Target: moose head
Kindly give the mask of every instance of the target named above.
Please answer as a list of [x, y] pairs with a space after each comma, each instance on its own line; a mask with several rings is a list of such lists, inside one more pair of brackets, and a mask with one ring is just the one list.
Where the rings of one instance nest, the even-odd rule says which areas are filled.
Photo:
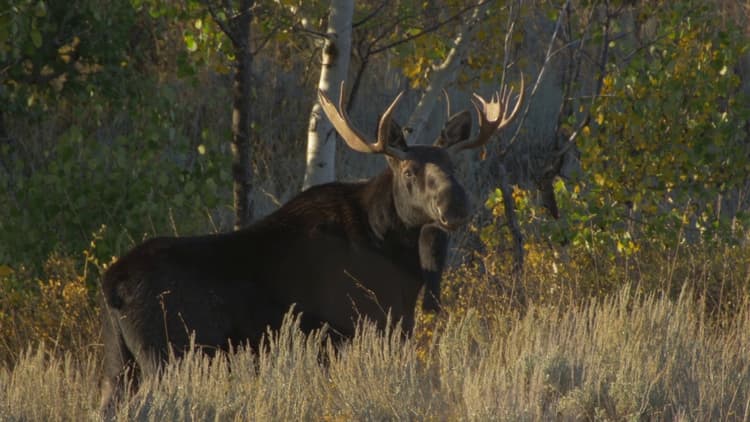
[[471, 128], [471, 117], [468, 111], [459, 112], [449, 118], [433, 146], [419, 145], [407, 146], [402, 130], [392, 119], [392, 114], [402, 97], [404, 92], [399, 93], [382, 115], [379, 121], [375, 140], [369, 139], [351, 124], [343, 103], [345, 84], [341, 84], [338, 108], [322, 91], [318, 92], [319, 101], [325, 113], [341, 137], [352, 150], [364, 153], [385, 155], [392, 178], [392, 191], [395, 208], [401, 221], [408, 227], [430, 225], [449, 231], [453, 230], [465, 223], [470, 215], [469, 203], [464, 189], [456, 179], [451, 155], [459, 151], [484, 146], [495, 133], [507, 126], [515, 117], [523, 100], [524, 90], [522, 77], [520, 95], [512, 111], [508, 105], [513, 94], [512, 89], [505, 87], [488, 101], [475, 93], [471, 99], [478, 115], [479, 131], [474, 139], [469, 139]]

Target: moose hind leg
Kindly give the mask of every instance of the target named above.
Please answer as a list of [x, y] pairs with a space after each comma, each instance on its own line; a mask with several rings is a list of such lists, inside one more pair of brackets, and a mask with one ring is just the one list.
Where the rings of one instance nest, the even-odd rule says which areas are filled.
[[103, 368], [103, 378], [101, 382], [101, 391], [100, 414], [104, 420], [113, 420], [118, 406], [128, 390], [133, 391], [137, 388], [140, 372], [133, 355], [127, 347], [114, 316], [105, 310], [103, 320], [103, 338], [105, 346]]

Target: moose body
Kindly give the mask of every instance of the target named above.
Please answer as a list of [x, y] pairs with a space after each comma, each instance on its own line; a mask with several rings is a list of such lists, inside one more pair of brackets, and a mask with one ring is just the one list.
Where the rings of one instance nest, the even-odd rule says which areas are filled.
[[[431, 226], [406, 228], [396, 217], [388, 186], [391, 182], [390, 173], [385, 173], [368, 183], [332, 183], [313, 187], [297, 196], [274, 213], [245, 229], [229, 233], [194, 237], [156, 238], [146, 241], [116, 262], [105, 275], [104, 295], [109, 313], [115, 324], [104, 320], [104, 328], [110, 328], [120, 344], [120, 353], [137, 362], [145, 370], [167, 355], [167, 344], [183, 347], [189, 343], [189, 336], [193, 331], [198, 345], [224, 348], [230, 342], [237, 344], [247, 341], [255, 345], [268, 327], [278, 327], [293, 303], [302, 316], [303, 328], [312, 330], [327, 323], [335, 335], [351, 337], [358, 316], [365, 316], [383, 326], [389, 309], [394, 319], [402, 318], [406, 331], [411, 328], [417, 295], [424, 284], [418, 244], [422, 232], [445, 238], [441, 228]], [[114, 370], [120, 371], [123, 365], [118, 356], [109, 356]], [[424, 247], [435, 247], [441, 259], [446, 245], [432, 242]]]
[[[516, 114], [521, 98], [510, 116], [498, 101], [487, 103], [477, 96], [480, 130], [476, 139], [469, 140], [471, 121], [467, 111], [450, 118], [435, 146], [407, 146], [400, 129], [389, 119], [398, 97], [380, 119], [376, 142], [369, 142], [351, 126], [341, 104], [336, 109], [322, 92], [319, 101], [338, 132], [353, 150], [386, 155], [388, 166], [381, 174], [361, 183], [331, 183], [309, 188], [263, 219], [236, 232], [193, 237], [157, 238], [146, 241], [119, 259], [105, 274], [102, 282], [105, 355], [102, 407], [108, 409], [122, 389], [124, 370], [132, 368], [136, 383], [139, 376], [155, 373], [172, 351], [179, 356], [192, 342], [209, 351], [244, 343], [256, 346], [267, 329], [278, 328], [291, 307], [301, 314], [301, 328], [307, 332], [325, 326], [338, 338], [353, 337], [358, 319], [367, 318], [383, 329], [389, 321], [402, 323], [407, 335], [413, 327], [415, 307], [420, 290], [425, 286], [424, 309], [438, 310], [440, 279], [445, 260], [448, 239], [447, 232], [463, 224], [469, 217], [469, 206], [465, 192], [455, 178], [449, 151], [479, 146]], [[508, 101], [509, 91], [501, 99]]]

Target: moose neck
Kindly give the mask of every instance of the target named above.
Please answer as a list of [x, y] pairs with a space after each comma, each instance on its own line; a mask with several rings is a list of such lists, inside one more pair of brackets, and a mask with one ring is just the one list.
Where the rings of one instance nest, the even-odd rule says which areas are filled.
[[406, 226], [397, 213], [394, 201], [393, 188], [393, 175], [389, 167], [385, 171], [369, 180], [363, 187], [362, 198], [362, 205], [367, 211], [370, 227], [376, 237], [382, 240], [389, 231], [396, 230], [404, 230]]

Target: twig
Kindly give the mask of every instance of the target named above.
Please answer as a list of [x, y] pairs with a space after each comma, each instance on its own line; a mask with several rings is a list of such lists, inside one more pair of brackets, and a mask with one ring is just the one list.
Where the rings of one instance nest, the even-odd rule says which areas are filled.
[[540, 85], [542, 78], [552, 57], [552, 49], [559, 32], [564, 14], [563, 11], [567, 8], [571, 0], [567, 0], [565, 4], [561, 9], [554, 31], [548, 46], [544, 61], [533, 86], [527, 102], [524, 108], [524, 111], [519, 120], [513, 135], [505, 146], [506, 149], [515, 142], [518, 137], [530, 110], [530, 106]]
[[[240, 45], [233, 31], [224, 20], [220, 19], [217, 13], [213, 4], [211, 0], [206, 0], [205, 3], [208, 8], [209, 12], [213, 19], [225, 34], [229, 38], [233, 45], [238, 46]], [[231, 9], [225, 9], [225, 11], [232, 10]], [[227, 8], [226, 4], [224, 7]]]
[[490, 0], [486, 0], [465, 7], [461, 9], [455, 14], [442, 21], [440, 21], [433, 25], [423, 29], [418, 32], [376, 49], [371, 50], [373, 55], [389, 49], [413, 40], [429, 33], [436, 31], [446, 24], [453, 21], [460, 19], [463, 15], [469, 11], [482, 6]]

